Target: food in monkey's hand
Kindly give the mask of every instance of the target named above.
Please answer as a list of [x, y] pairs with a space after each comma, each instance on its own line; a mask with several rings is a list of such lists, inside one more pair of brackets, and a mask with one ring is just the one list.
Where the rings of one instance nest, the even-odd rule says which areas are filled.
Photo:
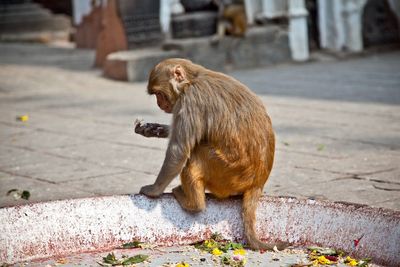
[[156, 123], [143, 123], [143, 121], [137, 120], [136, 120], [134, 124], [135, 126], [135, 133], [139, 134], [146, 137], [150, 137], [167, 138], [169, 134], [169, 127], [170, 126]]

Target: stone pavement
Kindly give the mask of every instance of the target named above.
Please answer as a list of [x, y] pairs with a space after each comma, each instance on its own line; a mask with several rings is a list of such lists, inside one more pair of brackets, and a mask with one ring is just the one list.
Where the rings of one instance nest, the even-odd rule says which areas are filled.
[[[153, 182], [162, 164], [167, 141], [163, 139], [147, 139], [133, 133], [133, 123], [137, 117], [150, 122], [169, 123], [170, 117], [157, 109], [154, 98], [146, 95], [145, 83], [132, 84], [108, 80], [102, 77], [100, 72], [91, 68], [95, 57], [92, 51], [39, 45], [0, 44], [0, 207], [40, 201], [118, 194], [137, 193], [141, 186]], [[267, 68], [238, 71], [231, 73], [262, 97], [272, 118], [277, 137], [276, 161], [271, 177], [265, 188], [265, 194], [319, 198], [337, 201], [346, 201], [400, 210], [400, 52], [389, 52], [342, 60], [331, 59], [303, 64], [290, 64]], [[16, 200], [5, 194], [13, 188], [31, 191], [30, 200]], [[25, 122], [17, 121], [15, 117], [26, 114], [30, 119]]]

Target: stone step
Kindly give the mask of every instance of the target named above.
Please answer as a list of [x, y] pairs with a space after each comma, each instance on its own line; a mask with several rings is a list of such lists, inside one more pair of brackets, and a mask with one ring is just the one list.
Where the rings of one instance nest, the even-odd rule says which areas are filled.
[[280, 26], [265, 26], [261, 27], [253, 27], [248, 29], [244, 38], [225, 36], [218, 41], [213, 37], [174, 39], [165, 42], [163, 46], [164, 50], [174, 49], [180, 51], [183, 57], [191, 59], [194, 62], [215, 70], [223, 71], [230, 68], [237, 69], [266, 66], [291, 60], [287, 29]]
[[71, 27], [71, 23], [70, 19], [66, 16], [62, 15], [53, 15], [55, 16], [44, 17], [46, 16], [38, 17], [33, 17], [26, 16], [22, 19], [18, 21], [17, 20], [9, 21], [0, 21], [0, 35], [7, 33], [26, 32], [51, 31], [69, 30]]
[[0, 4], [0, 41], [32, 41], [47, 42], [53, 39], [68, 39], [71, 31], [71, 20], [68, 16], [62, 15], [55, 15], [49, 10], [36, 3], [18, 3], [16, 2], [11, 4], [7, 2]]
[[49, 18], [53, 15], [52, 14], [49, 10], [45, 9], [35, 9], [33, 10], [27, 10], [16, 12], [12, 12], [0, 13], [1, 15], [0, 23], [15, 22], [16, 22], [27, 19], [27, 18], [31, 19]]
[[126, 51], [110, 54], [107, 58], [104, 70], [105, 76], [113, 79], [122, 80], [133, 82], [147, 80], [149, 72], [153, 66], [164, 58], [173, 57], [181, 57], [189, 59], [208, 68], [219, 71], [225, 71], [232, 69], [252, 68], [271, 65], [290, 61], [291, 59], [287, 29], [277, 26], [270, 26], [266, 27], [258, 27], [250, 28], [245, 37], [241, 38], [226, 36], [218, 41], [213, 37], [174, 39], [165, 42], [162, 48]]
[[40, 4], [34, 3], [15, 4], [4, 4], [0, 3], [0, 13], [15, 13], [24, 12], [32, 10], [43, 9], [43, 8]]
[[161, 61], [168, 58], [180, 56], [179, 52], [174, 50], [165, 51], [159, 48], [150, 48], [146, 49], [140, 49], [125, 51], [121, 51], [113, 53], [108, 55], [103, 68], [104, 74], [107, 77], [113, 79], [134, 82], [143, 81], [147, 81], [149, 73], [154, 66]]

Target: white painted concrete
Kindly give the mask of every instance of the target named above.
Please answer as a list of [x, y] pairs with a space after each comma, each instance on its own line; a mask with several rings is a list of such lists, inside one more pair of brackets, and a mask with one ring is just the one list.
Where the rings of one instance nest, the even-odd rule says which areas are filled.
[[[11, 263], [87, 251], [93, 251], [115, 247], [132, 240], [139, 240], [160, 245], [181, 245], [203, 240], [215, 232], [221, 233], [226, 239], [242, 239], [241, 199], [220, 201], [208, 198], [206, 211], [194, 215], [183, 211], [172, 195], [165, 195], [158, 199], [150, 199], [142, 195], [127, 195], [48, 202], [0, 209], [0, 262]], [[395, 266], [400, 264], [400, 242], [400, 213], [395, 211], [369, 208], [371, 207], [292, 198], [262, 197], [257, 212], [257, 229], [261, 239], [288, 241], [295, 245], [304, 245], [317, 244], [352, 251], [354, 256], [370, 256], [378, 263]], [[353, 241], [363, 235], [362, 243], [355, 249], [353, 247]]]

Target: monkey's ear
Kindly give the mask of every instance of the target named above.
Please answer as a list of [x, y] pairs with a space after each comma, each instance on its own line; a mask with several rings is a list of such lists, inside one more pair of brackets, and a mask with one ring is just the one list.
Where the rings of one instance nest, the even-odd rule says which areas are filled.
[[174, 79], [178, 82], [179, 82], [179, 83], [184, 81], [185, 79], [186, 81], [186, 75], [184, 69], [179, 65], [178, 65], [174, 67], [173, 70]]

